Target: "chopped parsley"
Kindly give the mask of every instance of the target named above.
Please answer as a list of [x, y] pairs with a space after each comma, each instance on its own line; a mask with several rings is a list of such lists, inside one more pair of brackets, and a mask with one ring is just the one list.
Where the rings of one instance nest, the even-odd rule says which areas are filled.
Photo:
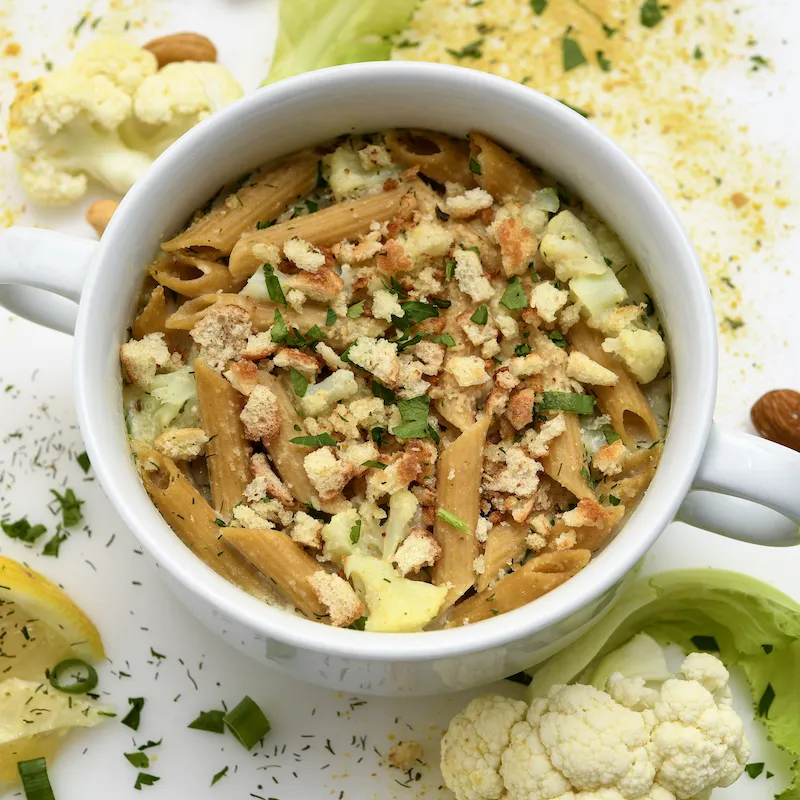
[[436, 514], [437, 518], [441, 519], [442, 521], [465, 534], [470, 535], [472, 532], [467, 522], [455, 514], [443, 508], [438, 508]]
[[325, 334], [319, 326], [315, 324], [304, 335], [295, 326], [290, 331], [279, 309], [276, 308], [274, 314], [274, 322], [270, 332], [271, 338], [273, 342], [297, 348], [311, 347], [317, 343], [327, 338]]
[[226, 765], [223, 769], [216, 773], [213, 777], [210, 785], [213, 786], [227, 774], [229, 769]]
[[268, 294], [271, 301], [286, 305], [286, 300], [282, 288], [272, 265], [264, 264], [263, 269]]
[[531, 353], [532, 349], [530, 345], [526, 343], [521, 344], [516, 346], [514, 352], [515, 356], [523, 357]]
[[620, 437], [612, 428], [606, 428], [602, 430], [607, 444], [612, 444], [616, 441], [620, 439]]
[[663, 20], [663, 14], [657, 0], [645, 0], [640, 10], [640, 21], [642, 25], [649, 28], [653, 28]]
[[439, 344], [443, 344], [448, 347], [454, 347], [456, 343], [452, 335], [448, 333], [444, 333], [433, 337], [429, 340], [433, 343]]
[[562, 49], [563, 69], [565, 72], [570, 71], [588, 62], [579, 43], [574, 39], [565, 34], [562, 40]]
[[328, 308], [326, 318], [326, 326], [329, 327], [335, 324], [338, 319], [338, 315], [334, 312], [332, 308]]
[[757, 762], [745, 765], [745, 770], [750, 778], [754, 779], [761, 775], [763, 771], [765, 766], [764, 762]]
[[91, 466], [90, 460], [88, 455], [85, 451], [77, 455], [76, 460], [79, 465], [84, 473], [88, 473]]
[[188, 725], [188, 728], [213, 733], [224, 734], [224, 723], [223, 718], [225, 714], [224, 710], [201, 711], [197, 718]]
[[530, 0], [530, 4], [533, 12], [538, 16], [542, 14], [546, 9], [548, 4], [548, 0]]
[[264, 221], [258, 221], [256, 224], [256, 230], [262, 230], [268, 228], [275, 224], [275, 220], [268, 220]]
[[291, 382], [294, 393], [299, 397], [304, 397], [308, 387], [308, 380], [298, 370], [291, 366], [290, 370]]
[[62, 515], [62, 524], [66, 527], [72, 527], [77, 525], [82, 521], [83, 517], [81, 510], [84, 501], [78, 499], [72, 489], [67, 488], [62, 496], [57, 490], [49, 490], [56, 497], [56, 502], [60, 508]]
[[568, 345], [568, 341], [560, 331], [555, 330], [548, 333], [548, 339], [554, 344], [560, 348], [565, 349]]
[[612, 69], [612, 64], [610, 60], [605, 57], [603, 50], [596, 50], [596, 57], [599, 65], [602, 71], [606, 72], [610, 72]]
[[139, 772], [134, 787], [137, 790], [141, 790], [142, 786], [151, 786], [161, 779], [160, 778], [143, 772]]
[[349, 629], [363, 631], [365, 630], [365, 625], [368, 619], [367, 617], [360, 617], [360, 618], [348, 626]]
[[346, 314], [348, 318], [353, 319], [357, 319], [361, 317], [364, 312], [364, 308], [365, 300], [362, 300], [348, 307]]
[[349, 534], [350, 542], [355, 545], [359, 541], [361, 533], [362, 520], [359, 518], [351, 528]]
[[704, 56], [703, 52], [700, 46], [698, 45], [694, 48], [693, 54], [693, 58], [696, 60], [702, 60]]
[[396, 397], [393, 391], [376, 380], [372, 379], [371, 388], [373, 396], [377, 397], [383, 400], [385, 403], [390, 405], [396, 403]]
[[488, 307], [484, 304], [479, 306], [470, 318], [472, 322], [478, 325], [485, 325], [488, 321]]
[[58, 557], [61, 543], [63, 543], [68, 537], [67, 533], [62, 534], [57, 532], [53, 537], [46, 542], [41, 555], [56, 557]]
[[529, 304], [519, 278], [515, 276], [508, 284], [499, 302], [510, 310], [515, 310], [524, 308]]
[[613, 495], [609, 495], [608, 500], [609, 498], [609, 503], [614, 507], [618, 506], [621, 502], [619, 498]]
[[312, 200], [308, 199], [305, 201], [305, 205], [309, 213], [314, 213], [318, 211], [319, 207], [317, 203]]
[[456, 59], [470, 58], [479, 59], [483, 56], [482, 47], [485, 39], [478, 39], [466, 45], [459, 50], [454, 50], [449, 48], [445, 49], [447, 53]]
[[480, 164], [477, 159], [471, 158], [469, 162], [469, 170], [474, 174], [478, 175], [482, 175], [482, 168]]
[[317, 435], [309, 435], [297, 437], [290, 439], [290, 442], [297, 445], [311, 447], [317, 447], [330, 446], [337, 447], [336, 442], [329, 433], [324, 433]]
[[412, 326], [430, 318], [440, 317], [439, 311], [433, 304], [425, 303], [418, 301], [408, 301], [400, 304], [404, 313], [403, 317], [392, 317], [392, 324], [400, 330], [405, 331], [409, 330]]
[[769, 67], [770, 65], [769, 60], [759, 55], [750, 56], [750, 60], [752, 64], [751, 71], [755, 72], [759, 70], [763, 67]]
[[439, 440], [437, 432], [431, 427], [428, 421], [430, 398], [426, 394], [414, 398], [398, 400], [397, 404], [403, 423], [390, 432], [398, 439], [406, 439], [431, 437], [437, 444]]
[[144, 769], [148, 768], [150, 764], [149, 757], [143, 752], [135, 752], [131, 753], [124, 753], [124, 756], [132, 766], [138, 769]]
[[451, 216], [445, 212], [437, 205], [435, 209], [435, 212], [438, 219], [443, 222], [447, 222]]
[[46, 527], [40, 524], [32, 525], [28, 522], [27, 518], [24, 517], [12, 523], [4, 522], [0, 522], [0, 526], [5, 534], [11, 538], [16, 539], [28, 543], [32, 543], [46, 532]]
[[141, 698], [129, 698], [128, 701], [131, 707], [127, 714], [120, 722], [135, 731], [139, 728], [141, 716], [141, 712], [145, 704], [145, 699], [140, 697]]
[[456, 265], [456, 261], [453, 259], [447, 259], [445, 267], [445, 281], [448, 282], [452, 279], [454, 269]]

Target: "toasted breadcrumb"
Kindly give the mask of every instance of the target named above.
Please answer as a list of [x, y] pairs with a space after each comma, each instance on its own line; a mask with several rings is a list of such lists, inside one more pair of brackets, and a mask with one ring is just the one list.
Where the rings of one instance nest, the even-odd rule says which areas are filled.
[[223, 374], [228, 381], [237, 391], [246, 396], [249, 396], [254, 388], [258, 385], [258, 369], [253, 361], [246, 360], [232, 362], [230, 369], [226, 370]]
[[[491, 446], [495, 449], [488, 455], [489, 463], [489, 470], [484, 474], [483, 487], [486, 491], [492, 491], [508, 493], [521, 497], [529, 497], [534, 494], [539, 483], [538, 473], [542, 468], [539, 462], [529, 458], [520, 446], [504, 447], [505, 453], [499, 452], [499, 446]], [[499, 464], [505, 464], [503, 468], [498, 471], [495, 467]], [[493, 458], [498, 459], [492, 463]]]
[[396, 552], [393, 560], [402, 576], [418, 572], [421, 568], [433, 566], [441, 554], [441, 547], [431, 534], [424, 528], [415, 527], [411, 530]]
[[371, 502], [377, 501], [387, 494], [391, 496], [398, 491], [407, 488], [410, 483], [415, 480], [422, 470], [420, 462], [413, 454], [402, 454], [384, 470], [374, 470], [367, 476], [367, 500]]
[[580, 351], [573, 351], [569, 354], [567, 366], [567, 375], [583, 384], [606, 386], [615, 386], [619, 379], [614, 372], [597, 363]]
[[240, 504], [233, 508], [233, 519], [241, 527], [252, 529], [272, 529], [275, 527], [273, 522], [246, 505]]
[[266, 446], [280, 434], [281, 418], [277, 399], [273, 392], [265, 386], [257, 385], [252, 390], [240, 417], [244, 425], [246, 437], [252, 441], [262, 441]]
[[602, 526], [608, 517], [608, 513], [594, 498], [586, 498], [580, 500], [576, 508], [562, 514], [562, 520], [567, 526], [575, 528], [584, 526], [595, 527]]
[[257, 243], [252, 246], [252, 255], [261, 262], [275, 267], [280, 263], [281, 259], [280, 251], [277, 246], [271, 243]]
[[156, 374], [157, 368], [167, 365], [172, 358], [163, 333], [152, 333], [145, 336], [140, 340], [131, 340], [123, 344], [120, 349], [120, 356], [126, 379], [131, 383], [145, 387], [152, 381]]
[[307, 272], [317, 273], [321, 267], [325, 264], [326, 259], [324, 254], [307, 241], [296, 237], [292, 237], [283, 244], [283, 249], [285, 257], [294, 263], [298, 268]]
[[294, 368], [308, 379], [312, 379], [321, 370], [320, 365], [316, 358], [310, 355], [301, 352], [294, 348], [281, 348], [273, 355], [273, 362], [276, 367], [287, 369]]
[[530, 457], [536, 459], [540, 459], [548, 454], [550, 442], [562, 434], [566, 429], [566, 419], [563, 414], [559, 414], [543, 423], [539, 431], [526, 431], [521, 444]]
[[387, 167], [392, 165], [392, 158], [388, 151], [385, 147], [378, 145], [368, 145], [358, 151], [359, 158], [364, 169], [377, 169], [381, 167]]
[[449, 358], [445, 365], [445, 370], [452, 374], [459, 386], [466, 387], [481, 385], [491, 379], [486, 370], [485, 364], [484, 360], [476, 356], [454, 356]]
[[350, 349], [348, 356], [349, 360], [388, 385], [395, 385], [399, 376], [400, 365], [397, 356], [397, 344], [384, 339], [377, 339], [370, 337], [359, 337]]
[[336, 498], [355, 474], [355, 470], [351, 464], [337, 459], [331, 447], [322, 447], [305, 456], [303, 463], [306, 472], [311, 482], [323, 501], [332, 500]]
[[[250, 467], [254, 478], [250, 485], [245, 489], [245, 495], [250, 502], [263, 499], [264, 495], [274, 498], [287, 507], [294, 505], [294, 499], [291, 493], [272, 469], [264, 454], [257, 453], [250, 457]], [[263, 486], [264, 491], [259, 498], [250, 496], [249, 488], [257, 481], [259, 482], [259, 488]]]
[[395, 295], [387, 290], [382, 289], [375, 292], [372, 298], [372, 313], [375, 318], [391, 321], [393, 316], [399, 318], [404, 317], [404, 312]]
[[240, 353], [242, 358], [252, 360], [260, 360], [266, 358], [277, 350], [278, 346], [272, 342], [270, 331], [268, 330], [251, 335], [247, 340], [246, 344]]
[[350, 584], [340, 576], [320, 570], [314, 573], [309, 579], [312, 588], [318, 599], [328, 610], [330, 622], [334, 627], [345, 627], [353, 623], [363, 615], [365, 608]]
[[315, 350], [319, 356], [323, 359], [327, 366], [332, 370], [346, 368], [347, 364], [342, 360], [333, 348], [323, 342], [319, 342], [315, 347]]
[[204, 452], [205, 445], [209, 440], [204, 431], [199, 428], [170, 428], [158, 436], [154, 442], [155, 449], [172, 460], [192, 460]]
[[462, 194], [447, 197], [444, 202], [444, 211], [452, 217], [456, 219], [465, 219], [474, 216], [484, 209], [491, 207], [494, 201], [493, 196], [483, 189], [478, 187], [468, 190]]
[[480, 257], [472, 250], [457, 249], [454, 255], [455, 263], [454, 274], [458, 285], [462, 292], [467, 294], [476, 302], [487, 301], [493, 297], [494, 291], [490, 282], [484, 275]]
[[206, 315], [194, 325], [190, 332], [191, 337], [201, 348], [199, 357], [213, 369], [221, 371], [228, 361], [240, 360], [242, 350], [246, 347], [252, 326], [247, 310], [235, 305], [219, 305], [210, 309]]
[[612, 476], [621, 472], [624, 465], [630, 455], [630, 453], [621, 439], [617, 439], [615, 442], [605, 445], [595, 452], [592, 458], [592, 465], [602, 473], [607, 476]]
[[322, 535], [323, 523], [303, 511], [299, 511], [295, 513], [294, 524], [289, 532], [292, 540], [302, 545], [311, 549], [318, 550], [322, 548]]

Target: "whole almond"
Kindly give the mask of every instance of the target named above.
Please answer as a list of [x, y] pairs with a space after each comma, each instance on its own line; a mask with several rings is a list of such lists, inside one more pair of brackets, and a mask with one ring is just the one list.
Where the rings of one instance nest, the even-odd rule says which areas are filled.
[[87, 210], [86, 215], [86, 220], [94, 229], [98, 236], [102, 236], [104, 232], [119, 204], [115, 200], [106, 199], [92, 203]]
[[193, 33], [177, 33], [155, 39], [146, 44], [142, 47], [154, 54], [160, 68], [170, 63], [185, 61], [215, 62], [217, 58], [217, 50], [213, 43], [205, 36]]
[[751, 417], [754, 426], [760, 435], [765, 438], [800, 452], [800, 392], [787, 389], [769, 391], [752, 406]]

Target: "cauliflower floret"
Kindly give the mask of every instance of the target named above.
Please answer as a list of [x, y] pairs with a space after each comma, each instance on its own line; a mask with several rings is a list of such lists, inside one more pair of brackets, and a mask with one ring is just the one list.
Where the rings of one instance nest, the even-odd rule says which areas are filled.
[[323, 166], [324, 174], [333, 193], [335, 201], [339, 201], [360, 194], [380, 191], [387, 179], [396, 176], [396, 169], [390, 164], [377, 169], [375, 164], [364, 165], [359, 151], [354, 150], [352, 143], [348, 140], [333, 152], [323, 158]]
[[486, 371], [484, 359], [474, 356], [454, 356], [449, 358], [445, 365], [445, 371], [453, 375], [459, 386], [466, 387], [481, 385], [491, 379]]
[[614, 386], [618, 381], [618, 376], [612, 371], [597, 363], [580, 351], [573, 351], [569, 354], [567, 366], [567, 375], [583, 384], [603, 386]]
[[730, 675], [722, 662], [713, 655], [698, 652], [689, 654], [682, 663], [680, 670], [687, 680], [698, 681], [707, 691], [714, 694], [727, 686]]
[[571, 211], [562, 211], [550, 220], [540, 246], [541, 253], [545, 260], [555, 271], [557, 279], [563, 281], [584, 277], [600, 276], [609, 271], [596, 240], [587, 227]]
[[375, 292], [372, 298], [372, 313], [375, 318], [390, 321], [394, 317], [403, 318], [404, 312], [395, 295], [387, 290], [382, 289]]
[[153, 163], [151, 158], [126, 146], [120, 137], [119, 127], [131, 113], [131, 99], [125, 91], [103, 75], [90, 76], [71, 67], [55, 71], [19, 88], [10, 109], [8, 133], [10, 147], [20, 161], [19, 172], [23, 189], [34, 202], [53, 206], [69, 204], [86, 193], [89, 175], [116, 193], [125, 194]]
[[333, 348], [323, 342], [318, 342], [314, 348], [316, 352], [324, 361], [329, 368], [334, 370], [343, 369], [347, 367], [346, 363], [343, 361]]
[[397, 356], [397, 344], [384, 339], [366, 337], [359, 337], [349, 350], [348, 355], [349, 360], [388, 385], [396, 384], [399, 374], [400, 365]]
[[392, 159], [390, 154], [385, 147], [378, 145], [368, 145], [357, 152], [362, 165], [366, 169], [377, 169], [383, 167], [387, 167], [392, 165]]
[[287, 240], [283, 246], [284, 255], [300, 269], [316, 274], [325, 263], [325, 255], [318, 250], [311, 243], [299, 238], [295, 237]]
[[141, 340], [130, 340], [122, 345], [120, 349], [120, 357], [126, 379], [130, 382], [145, 387], [154, 379], [158, 367], [163, 367], [170, 363], [171, 355], [162, 332], [145, 335]]
[[214, 62], [181, 61], [167, 64], [154, 74], [144, 79], [136, 90], [133, 99], [134, 118], [127, 121], [122, 130], [123, 137], [129, 145], [156, 157], [187, 131], [204, 119], [240, 98], [243, 93], [242, 88], [226, 68]]
[[304, 468], [311, 482], [323, 501], [335, 500], [347, 484], [355, 476], [355, 470], [351, 464], [337, 459], [331, 447], [322, 447], [305, 456], [303, 463]]
[[551, 282], [547, 281], [541, 281], [532, 288], [530, 300], [530, 307], [536, 310], [538, 314], [545, 322], [550, 323], [555, 322], [557, 313], [566, 305], [570, 294], [567, 290], [559, 289]]
[[146, 391], [159, 402], [159, 406], [154, 415], [155, 424], [163, 429], [171, 423], [183, 411], [188, 408], [194, 411], [196, 417], [196, 385], [192, 367], [187, 365], [168, 373], [156, 375], [149, 383]]
[[209, 440], [201, 428], [174, 428], [166, 431], [158, 436], [154, 442], [155, 448], [164, 455], [174, 460], [191, 460], [197, 457], [204, 451], [205, 445]]
[[456, 249], [454, 256], [455, 262], [454, 275], [461, 291], [467, 294], [476, 302], [482, 302], [493, 298], [494, 291], [489, 280], [485, 277], [479, 255], [472, 250]]
[[348, 369], [339, 369], [318, 383], [309, 385], [304, 396], [298, 400], [302, 411], [307, 416], [316, 417], [328, 412], [338, 402], [354, 396], [358, 391], [358, 386], [353, 372]]
[[368, 610], [365, 630], [377, 632], [392, 632], [399, 633], [420, 631], [437, 615], [447, 592], [446, 587], [403, 578], [384, 560], [358, 553], [345, 557], [344, 568], [347, 576], [363, 596]]
[[330, 622], [334, 627], [347, 627], [361, 617], [364, 611], [364, 606], [349, 583], [337, 575], [319, 569], [309, 579], [312, 588], [318, 599], [328, 610]]
[[[505, 796], [504, 784], [500, 774], [501, 758], [509, 746], [512, 728], [524, 719], [527, 709], [524, 702], [496, 695], [488, 695], [474, 700], [460, 713], [453, 718], [441, 743], [441, 770], [446, 784], [454, 793], [457, 800], [499, 800]], [[520, 760], [526, 765], [530, 759], [526, 751]]]
[[75, 53], [73, 64], [74, 68], [90, 77], [98, 75], [103, 76], [125, 91], [128, 95], [132, 95], [142, 82], [158, 71], [158, 63], [154, 54], [122, 37], [106, 36], [97, 38]]
[[608, 338], [603, 341], [602, 347], [605, 352], [613, 354], [620, 358], [641, 385], [653, 381], [663, 365], [666, 358], [666, 347], [664, 341], [656, 331], [643, 329], [637, 330], [626, 329], [621, 332], [617, 338]]
[[443, 257], [447, 255], [453, 243], [453, 236], [449, 229], [437, 223], [430, 221], [422, 221], [415, 228], [408, 230], [400, 236], [400, 241], [406, 254], [418, 268], [431, 259]]
[[491, 207], [494, 201], [493, 196], [481, 188], [477, 187], [466, 191], [462, 194], [447, 197], [444, 203], [444, 209], [447, 214], [456, 219], [468, 218], [474, 216], [482, 210]]

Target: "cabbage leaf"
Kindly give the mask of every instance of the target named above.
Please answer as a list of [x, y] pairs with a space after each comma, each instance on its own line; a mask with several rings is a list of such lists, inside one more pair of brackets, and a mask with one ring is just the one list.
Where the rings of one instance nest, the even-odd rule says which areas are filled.
[[[638, 633], [646, 633], [662, 644], [676, 644], [688, 652], [697, 650], [692, 637], [713, 637], [719, 647], [719, 657], [729, 667], [736, 665], [742, 668], [749, 682], [757, 717], [765, 725], [770, 739], [795, 758], [792, 785], [778, 796], [778, 800], [800, 800], [800, 605], [782, 592], [750, 576], [717, 569], [688, 569], [664, 572], [639, 580], [625, 591], [605, 617], [579, 639], [531, 672], [533, 679], [528, 689], [528, 700], [544, 695], [551, 685], [566, 683], [592, 674], [606, 656], [622, 646]], [[765, 702], [774, 693], [771, 703]]]
[[275, 52], [270, 72], [264, 84], [268, 84], [290, 76], [334, 65], [368, 61], [383, 61], [389, 58], [392, 46], [390, 38], [405, 28], [420, 0], [281, 0], [279, 14], [279, 29]]

